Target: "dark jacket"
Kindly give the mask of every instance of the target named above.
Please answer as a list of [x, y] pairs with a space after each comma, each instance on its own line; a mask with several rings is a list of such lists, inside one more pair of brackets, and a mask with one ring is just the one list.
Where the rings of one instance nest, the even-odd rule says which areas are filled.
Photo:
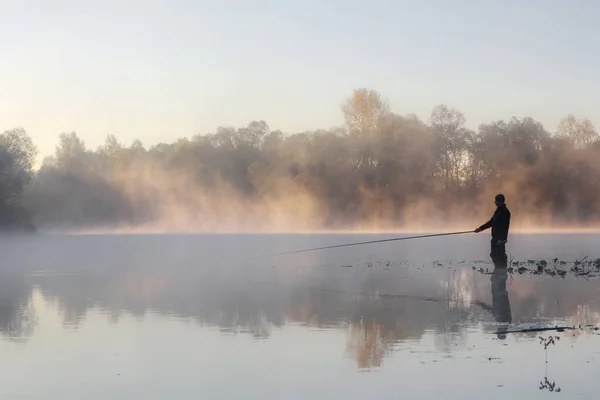
[[480, 227], [479, 229], [483, 231], [491, 227], [492, 229], [491, 235], [493, 239], [506, 241], [508, 235], [510, 223], [511, 214], [505, 204], [501, 206], [497, 207], [491, 219]]

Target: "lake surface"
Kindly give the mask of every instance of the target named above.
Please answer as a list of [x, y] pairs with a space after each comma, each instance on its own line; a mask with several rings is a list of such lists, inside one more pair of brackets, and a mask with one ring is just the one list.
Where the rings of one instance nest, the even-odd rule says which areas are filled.
[[[600, 257], [599, 235], [512, 235], [507, 246], [512, 271], [495, 274], [489, 255], [489, 236], [483, 233], [349, 247], [275, 257], [249, 258], [279, 252], [397, 236], [391, 235], [43, 235], [26, 238], [0, 237], [0, 399], [202, 399], [411, 398], [544, 398], [557, 395], [572, 398], [596, 398], [599, 390], [600, 330], [600, 283], [593, 260]], [[574, 330], [513, 332], [555, 326], [583, 328]], [[536, 274], [540, 259], [548, 263]], [[564, 277], [552, 272], [565, 270]]]

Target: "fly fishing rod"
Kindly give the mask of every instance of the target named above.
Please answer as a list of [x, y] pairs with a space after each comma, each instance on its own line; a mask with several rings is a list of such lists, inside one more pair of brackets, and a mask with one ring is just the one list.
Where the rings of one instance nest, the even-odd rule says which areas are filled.
[[436, 237], [472, 233], [475, 231], [462, 231], [460, 232], [456, 232], [424, 235], [384, 239], [369, 241], [335, 245], [315, 248], [278, 253], [262, 256], [251, 257], [250, 259], [262, 258], [306, 252], [345, 247], [360, 245], [380, 243], [387, 242], [414, 239]]

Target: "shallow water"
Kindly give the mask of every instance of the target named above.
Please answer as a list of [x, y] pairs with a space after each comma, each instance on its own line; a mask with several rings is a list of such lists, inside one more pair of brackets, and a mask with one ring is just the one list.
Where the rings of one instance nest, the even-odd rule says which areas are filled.
[[[475, 234], [350, 247], [269, 258], [247, 259], [257, 255], [387, 237], [370, 235], [141, 235], [40, 236], [29, 238], [0, 238], [0, 398], [113, 399], [280, 398], [467, 398], [545, 397], [557, 391], [570, 397], [595, 398], [600, 385], [595, 377], [600, 359], [600, 333], [587, 326], [600, 326], [600, 278], [568, 272], [564, 277], [515, 273], [495, 274], [489, 256], [489, 235]], [[597, 235], [513, 235], [506, 249], [513, 262], [556, 258], [569, 261], [600, 258]], [[554, 326], [582, 326], [586, 329], [516, 333], [512, 330]], [[560, 337], [545, 348], [539, 338]]]

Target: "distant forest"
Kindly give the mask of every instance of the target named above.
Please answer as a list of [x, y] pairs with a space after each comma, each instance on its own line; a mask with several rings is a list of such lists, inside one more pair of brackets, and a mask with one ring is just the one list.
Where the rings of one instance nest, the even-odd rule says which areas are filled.
[[493, 213], [493, 195], [504, 192], [517, 226], [592, 226], [600, 221], [600, 139], [591, 121], [566, 115], [552, 133], [532, 118], [518, 118], [481, 124], [476, 131], [466, 128], [464, 114], [443, 104], [434, 108], [426, 122], [413, 115], [397, 115], [377, 91], [357, 88], [342, 104], [343, 127], [291, 134], [273, 130], [263, 121], [253, 121], [243, 128], [220, 127], [213, 133], [146, 147], [138, 140], [127, 146], [108, 134], [104, 145], [93, 151], [73, 132], [60, 134], [55, 154], [45, 159], [38, 171], [34, 169], [37, 148], [22, 127], [0, 133], [0, 225], [5, 228], [94, 229], [157, 227], [162, 230], [231, 231], [293, 231], [307, 229], [399, 229], [450, 225], [474, 228]]

